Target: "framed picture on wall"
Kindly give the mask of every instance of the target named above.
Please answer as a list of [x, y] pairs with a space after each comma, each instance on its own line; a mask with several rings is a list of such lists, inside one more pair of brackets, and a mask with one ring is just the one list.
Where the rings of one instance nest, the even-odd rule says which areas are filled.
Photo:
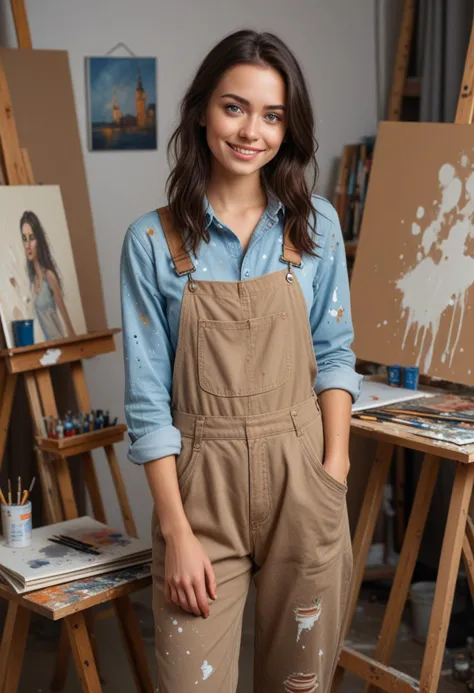
[[157, 150], [157, 95], [156, 58], [103, 56], [86, 58], [86, 74], [88, 117], [88, 138], [90, 151]]

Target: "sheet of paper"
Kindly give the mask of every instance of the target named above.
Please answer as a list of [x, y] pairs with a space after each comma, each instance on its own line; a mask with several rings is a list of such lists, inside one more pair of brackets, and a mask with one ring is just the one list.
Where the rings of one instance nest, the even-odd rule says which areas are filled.
[[361, 391], [359, 399], [353, 404], [352, 411], [356, 412], [386, 406], [400, 402], [421, 398], [432, 397], [434, 393], [430, 393], [418, 390], [413, 390], [402, 388], [392, 387], [385, 383], [368, 378], [364, 378], [361, 385]]

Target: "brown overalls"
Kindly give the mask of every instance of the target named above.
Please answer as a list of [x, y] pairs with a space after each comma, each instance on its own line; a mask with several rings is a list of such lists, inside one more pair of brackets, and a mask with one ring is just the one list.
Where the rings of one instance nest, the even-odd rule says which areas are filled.
[[182, 449], [176, 465], [185, 512], [195, 536], [200, 540], [212, 563], [217, 583], [217, 600], [211, 605], [209, 619], [198, 618], [163, 600], [165, 545], [155, 515], [153, 525], [153, 602], [156, 630], [159, 693], [232, 693], [236, 691], [243, 608], [252, 576], [257, 586], [254, 693], [327, 693], [336, 662], [352, 567], [352, 556], [346, 504], [346, 486], [333, 478], [323, 467], [324, 447], [321, 413], [313, 387], [317, 370], [304, 295], [290, 267], [302, 260], [285, 233], [282, 256], [289, 268], [250, 280], [234, 282], [193, 281], [191, 257], [183, 251], [180, 235], [175, 231], [167, 208], [158, 210], [177, 273], [190, 276], [184, 290], [173, 378], [173, 424], [182, 432]]

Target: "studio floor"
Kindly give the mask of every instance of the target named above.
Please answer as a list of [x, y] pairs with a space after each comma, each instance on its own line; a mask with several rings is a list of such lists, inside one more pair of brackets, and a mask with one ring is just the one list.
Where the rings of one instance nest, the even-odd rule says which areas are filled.
[[[18, 693], [48, 693], [55, 657], [55, 650], [59, 633], [59, 625], [33, 615], [23, 671]], [[114, 617], [99, 619], [96, 628], [104, 693], [132, 693], [136, 690], [124, 654], [120, 635]], [[355, 649], [369, 655], [375, 644], [384, 610], [383, 604], [369, 601], [369, 593], [362, 592], [352, 628], [346, 643]], [[412, 640], [408, 613], [399, 631], [392, 665], [415, 677], [419, 678], [423, 647]], [[252, 693], [252, 593], [248, 602], [244, 620], [240, 674], [238, 693]], [[151, 668], [154, 672], [153, 635], [154, 631], [151, 607], [151, 592], [149, 588], [133, 598], [145, 642]], [[466, 690], [465, 684], [452, 680], [450, 669], [453, 653], [447, 651], [438, 693], [459, 693]], [[347, 674], [340, 693], [362, 693], [364, 689], [363, 681]], [[81, 693], [80, 685], [71, 661], [64, 693]]]

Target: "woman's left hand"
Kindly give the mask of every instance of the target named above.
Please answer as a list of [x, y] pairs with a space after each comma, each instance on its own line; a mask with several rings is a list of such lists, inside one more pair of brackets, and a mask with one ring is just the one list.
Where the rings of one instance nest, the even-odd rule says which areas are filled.
[[336, 459], [330, 458], [326, 458], [323, 465], [325, 470], [334, 478], [341, 483], [345, 484], [349, 472], [350, 466], [350, 462], [348, 457], [346, 458], [340, 458]]

